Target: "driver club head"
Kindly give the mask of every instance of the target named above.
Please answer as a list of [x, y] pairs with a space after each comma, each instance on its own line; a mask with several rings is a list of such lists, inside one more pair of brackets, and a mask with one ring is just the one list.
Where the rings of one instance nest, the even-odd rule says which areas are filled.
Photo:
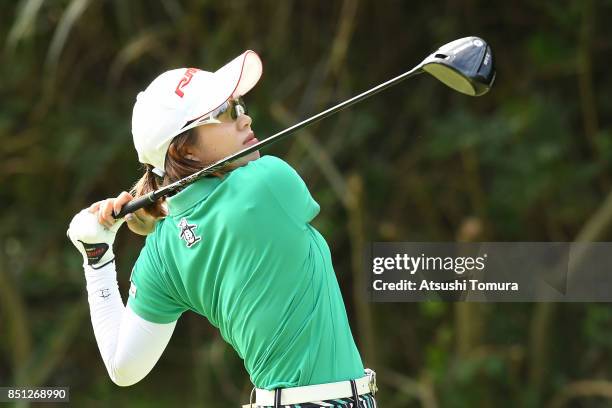
[[488, 92], [494, 81], [496, 73], [492, 51], [488, 44], [479, 37], [472, 36], [456, 40], [442, 46], [426, 58], [420, 65], [422, 70], [430, 74], [454, 90], [472, 96], [479, 96]]

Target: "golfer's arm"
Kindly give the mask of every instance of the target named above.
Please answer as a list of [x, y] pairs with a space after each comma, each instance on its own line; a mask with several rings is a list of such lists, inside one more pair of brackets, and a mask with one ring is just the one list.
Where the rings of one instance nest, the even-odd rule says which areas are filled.
[[116, 277], [115, 263], [112, 262], [102, 268], [95, 270], [86, 265], [85, 273], [92, 325], [97, 343], [103, 360], [110, 377], [114, 383], [120, 386], [127, 386], [135, 384], [147, 375], [155, 365], [166, 347], [173, 332], [176, 322], [161, 324], [154, 323], [144, 320], [123, 304], [118, 288]]

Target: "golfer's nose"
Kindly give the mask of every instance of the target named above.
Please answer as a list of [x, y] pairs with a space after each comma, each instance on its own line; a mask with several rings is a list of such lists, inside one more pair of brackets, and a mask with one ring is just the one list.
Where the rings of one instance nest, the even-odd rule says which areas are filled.
[[241, 130], [245, 128], [250, 127], [252, 123], [252, 119], [249, 115], [245, 114], [242, 114], [237, 118], [236, 123], [238, 130]]

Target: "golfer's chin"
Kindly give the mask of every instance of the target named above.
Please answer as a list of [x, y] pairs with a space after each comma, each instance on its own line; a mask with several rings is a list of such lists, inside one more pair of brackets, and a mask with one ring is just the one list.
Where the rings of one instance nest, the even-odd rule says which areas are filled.
[[234, 169], [245, 165], [252, 161], [256, 160], [260, 158], [260, 153], [258, 150], [248, 154], [248, 155], [238, 159], [230, 165], [230, 168]]
[[260, 158], [260, 153], [258, 150], [253, 152], [237, 160], [242, 164], [239, 165], [245, 165], [251, 161], [252, 161], [256, 160]]

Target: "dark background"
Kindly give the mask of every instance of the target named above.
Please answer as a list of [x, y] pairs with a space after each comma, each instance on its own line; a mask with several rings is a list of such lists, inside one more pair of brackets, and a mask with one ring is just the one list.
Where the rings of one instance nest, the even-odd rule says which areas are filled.
[[[263, 78], [246, 98], [260, 139], [410, 69], [439, 46], [462, 36], [479, 35], [492, 46], [499, 74], [492, 92], [478, 99], [462, 95], [425, 76], [409, 80], [313, 126], [264, 152], [282, 157], [299, 171], [323, 209], [314, 224], [328, 240], [355, 338], [366, 365], [378, 371], [381, 407], [607, 407], [612, 396], [612, 310], [608, 304], [569, 304], [365, 303], [362, 268], [363, 248], [371, 241], [608, 241], [612, 239], [612, 139], [610, 123], [612, 81], [608, 73], [612, 48], [612, 1], [429, 1], [165, 1], [80, 0], [47, 2], [24, 0], [4, 3], [0, 15], [0, 319], [0, 385], [70, 386], [74, 406], [192, 406], [225, 407], [247, 402], [251, 386], [241, 361], [206, 320], [190, 313], [183, 316], [163, 357], [148, 377], [130, 388], [119, 388], [110, 381], [99, 356], [88, 314], [81, 259], [64, 234], [72, 216], [90, 203], [129, 189], [141, 174], [130, 134], [131, 112], [136, 94], [166, 69], [194, 66], [214, 71], [246, 49], [257, 50], [265, 64]], [[120, 287], [125, 297], [130, 269], [144, 241], [123, 228], [116, 242]]]

